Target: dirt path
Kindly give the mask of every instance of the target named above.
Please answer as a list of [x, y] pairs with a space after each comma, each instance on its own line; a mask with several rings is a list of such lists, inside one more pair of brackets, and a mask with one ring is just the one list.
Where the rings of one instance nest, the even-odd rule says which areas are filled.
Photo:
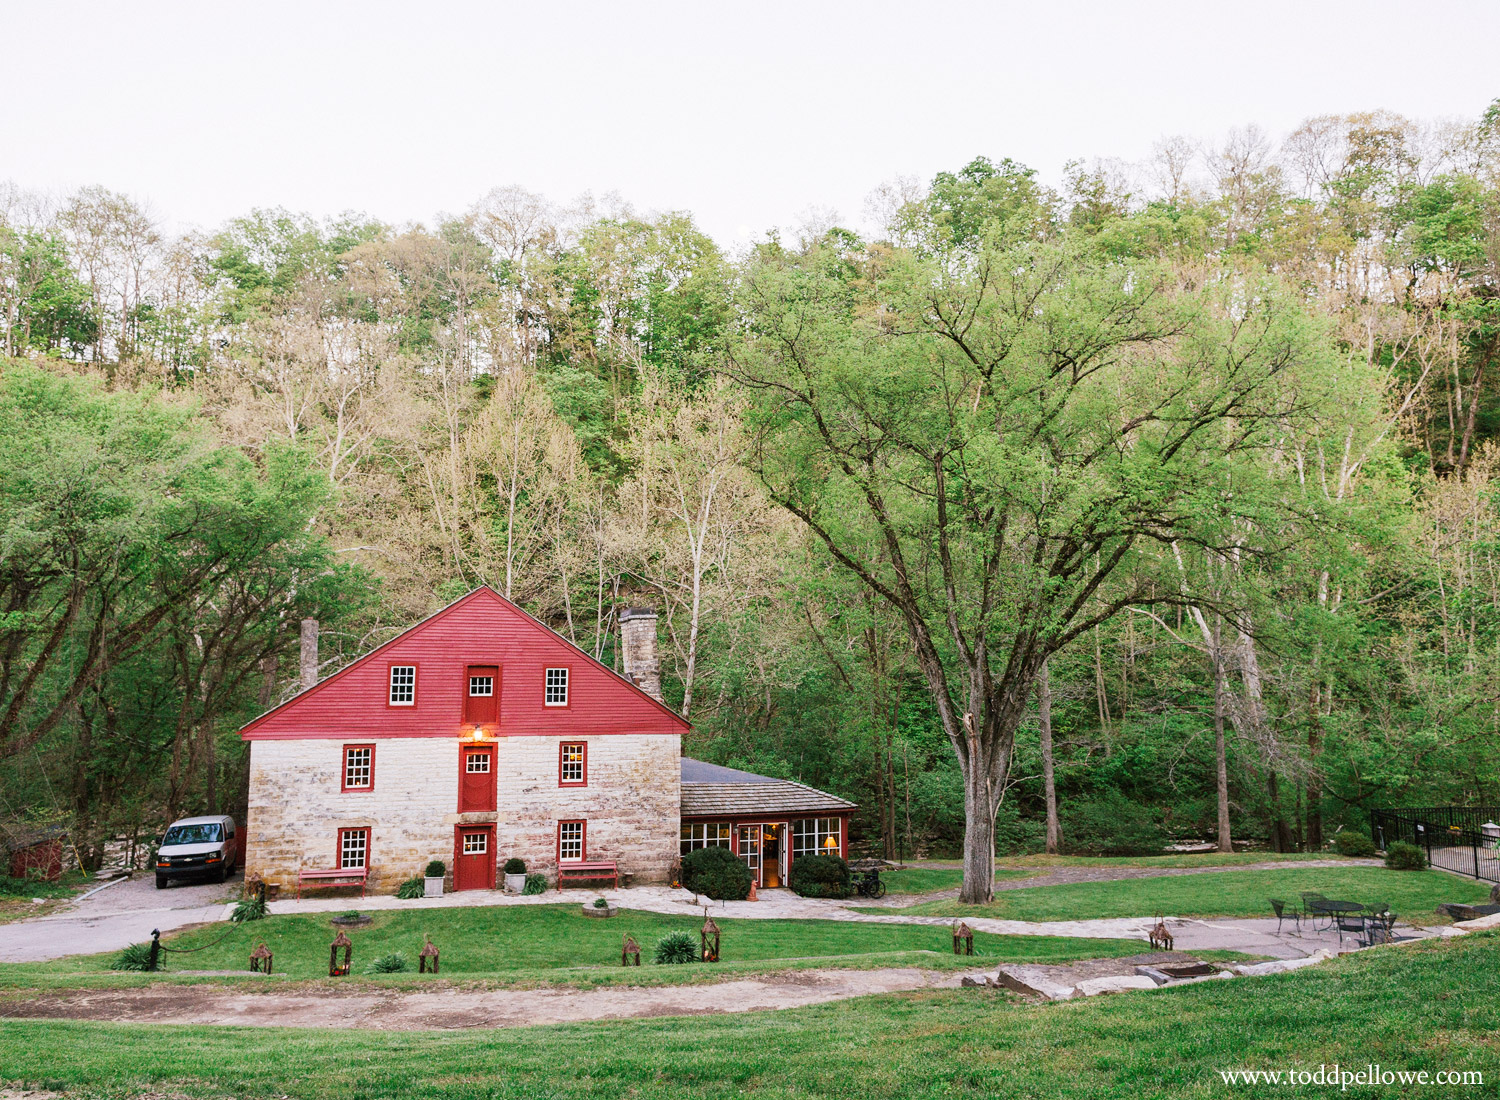
[[713, 1014], [789, 1008], [872, 994], [959, 985], [963, 974], [908, 968], [868, 970], [800, 970], [707, 984], [670, 987], [617, 987], [594, 989], [535, 989], [466, 991], [449, 988], [431, 992], [311, 989], [297, 992], [234, 992], [208, 985], [158, 985], [135, 989], [41, 992], [24, 1001], [0, 1002], [0, 1018], [65, 1019], [164, 1024], [198, 1024], [314, 1028], [347, 1027], [380, 1030], [495, 1028], [623, 1018]]
[[[1374, 859], [1336, 859], [1289, 861], [1271, 861], [1249, 864], [1167, 868], [1104, 866], [1037, 869], [1037, 874], [1021, 878], [996, 878], [993, 887], [995, 892], [1027, 888], [1081, 883], [1205, 874], [1220, 872], [1286, 869], [1381, 866], [1381, 861]], [[954, 888], [917, 895], [889, 895], [881, 901], [883, 906], [899, 908], [926, 902], [956, 899], [960, 889]], [[911, 863], [913, 867], [942, 867], [948, 865]]]

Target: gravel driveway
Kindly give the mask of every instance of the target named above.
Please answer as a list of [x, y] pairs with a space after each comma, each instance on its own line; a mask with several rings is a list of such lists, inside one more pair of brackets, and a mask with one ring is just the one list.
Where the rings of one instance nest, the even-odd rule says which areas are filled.
[[133, 943], [148, 941], [153, 927], [165, 933], [188, 925], [218, 920], [223, 916], [226, 903], [239, 895], [241, 877], [238, 873], [225, 883], [176, 883], [163, 890], [156, 890], [152, 873], [137, 873], [133, 878], [106, 885], [103, 889], [74, 903], [70, 908], [41, 918], [0, 924], [0, 962], [33, 962], [83, 953], [117, 951]]

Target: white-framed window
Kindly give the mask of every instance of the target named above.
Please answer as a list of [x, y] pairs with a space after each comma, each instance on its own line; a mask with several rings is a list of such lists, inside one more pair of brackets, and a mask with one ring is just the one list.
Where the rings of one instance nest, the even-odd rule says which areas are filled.
[[491, 697], [493, 693], [493, 677], [486, 675], [470, 675], [469, 680], [469, 696], [474, 697]]
[[581, 861], [584, 856], [584, 822], [580, 821], [559, 822], [559, 858], [560, 862]]
[[559, 782], [564, 785], [584, 785], [586, 781], [586, 742], [565, 742], [560, 745], [559, 766]]
[[462, 838], [462, 855], [482, 855], [487, 854], [487, 847], [488, 833], [482, 833], [466, 834]]
[[685, 823], [680, 826], [680, 854], [685, 856], [692, 850], [709, 847], [732, 848], [731, 825], [727, 821], [713, 823]]
[[339, 834], [340, 850], [340, 869], [366, 868], [369, 846], [369, 829], [342, 829]]
[[490, 752], [471, 752], [466, 754], [465, 769], [468, 774], [481, 774], [490, 772]]
[[372, 746], [345, 747], [344, 754], [344, 771], [343, 786], [345, 790], [362, 790], [371, 788], [373, 776], [373, 756], [374, 750]]
[[390, 667], [389, 702], [391, 706], [407, 706], [414, 705], [415, 695], [416, 666], [394, 665]]
[[[830, 818], [798, 819], [792, 821], [792, 853], [794, 857], [831, 853], [837, 855], [841, 838], [840, 819], [835, 817]], [[825, 843], [831, 838], [834, 842], [831, 847]]]
[[545, 681], [544, 704], [548, 706], [566, 706], [568, 702], [568, 688], [569, 670], [565, 668], [547, 668], [545, 672]]

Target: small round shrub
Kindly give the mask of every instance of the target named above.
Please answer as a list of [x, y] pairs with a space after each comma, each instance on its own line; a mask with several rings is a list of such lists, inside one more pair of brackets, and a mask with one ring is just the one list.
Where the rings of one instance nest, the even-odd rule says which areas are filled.
[[595, 899], [592, 906], [596, 909], [604, 909], [608, 908], [608, 903], [605, 898], [600, 897]]
[[524, 860], [516, 857], [511, 857], [505, 863], [503, 867], [503, 873], [507, 875], [517, 875], [526, 873], [526, 864]]
[[801, 897], [844, 898], [851, 894], [849, 867], [845, 860], [838, 856], [822, 855], [798, 857], [792, 864], [790, 876], [790, 888]]
[[698, 946], [691, 934], [679, 931], [670, 933], [660, 938], [655, 947], [652, 960], [657, 964], [682, 964], [696, 962], [698, 954]]
[[527, 874], [525, 884], [522, 891], [522, 895], [539, 895], [547, 892], [548, 884], [545, 874], [536, 872]]
[[1417, 845], [1402, 841], [1395, 841], [1388, 846], [1385, 858], [1385, 866], [1392, 869], [1405, 870], [1425, 870], [1427, 866], [1426, 854]]
[[415, 876], [402, 882], [398, 888], [396, 896], [400, 899], [407, 900], [422, 898], [425, 894], [425, 884], [422, 876]]
[[[139, 943], [126, 947], [110, 964], [110, 970], [147, 972], [150, 965], [151, 943]], [[163, 952], [158, 959], [157, 970], [166, 970]]]
[[688, 890], [715, 900], [743, 900], [748, 898], [752, 876], [747, 865], [728, 848], [709, 847], [694, 850], [682, 858], [682, 885]]
[[1376, 854], [1376, 848], [1370, 837], [1358, 831], [1346, 830], [1338, 833], [1334, 838], [1334, 846], [1340, 855], [1351, 858], [1360, 858], [1371, 857]]
[[444, 877], [446, 870], [446, 864], [441, 860], [434, 859], [427, 864], [425, 871], [425, 877]]
[[379, 957], [371, 961], [366, 968], [366, 972], [373, 974], [405, 972], [410, 969], [408, 960], [404, 953], [397, 951]]
[[351, 910], [339, 914], [336, 919], [349, 920], [357, 920], [361, 919], [362, 915], [358, 910]]

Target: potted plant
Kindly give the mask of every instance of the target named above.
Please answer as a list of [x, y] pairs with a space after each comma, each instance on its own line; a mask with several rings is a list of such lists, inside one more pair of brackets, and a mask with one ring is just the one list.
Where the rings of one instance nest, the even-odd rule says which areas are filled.
[[510, 857], [505, 863], [503, 868], [504, 878], [504, 888], [507, 893], [519, 894], [523, 891], [526, 881], [526, 865], [524, 860], [516, 857]]
[[444, 880], [446, 869], [444, 861], [434, 859], [426, 866], [424, 878], [424, 891], [423, 896], [428, 898], [439, 897], [443, 896]]

